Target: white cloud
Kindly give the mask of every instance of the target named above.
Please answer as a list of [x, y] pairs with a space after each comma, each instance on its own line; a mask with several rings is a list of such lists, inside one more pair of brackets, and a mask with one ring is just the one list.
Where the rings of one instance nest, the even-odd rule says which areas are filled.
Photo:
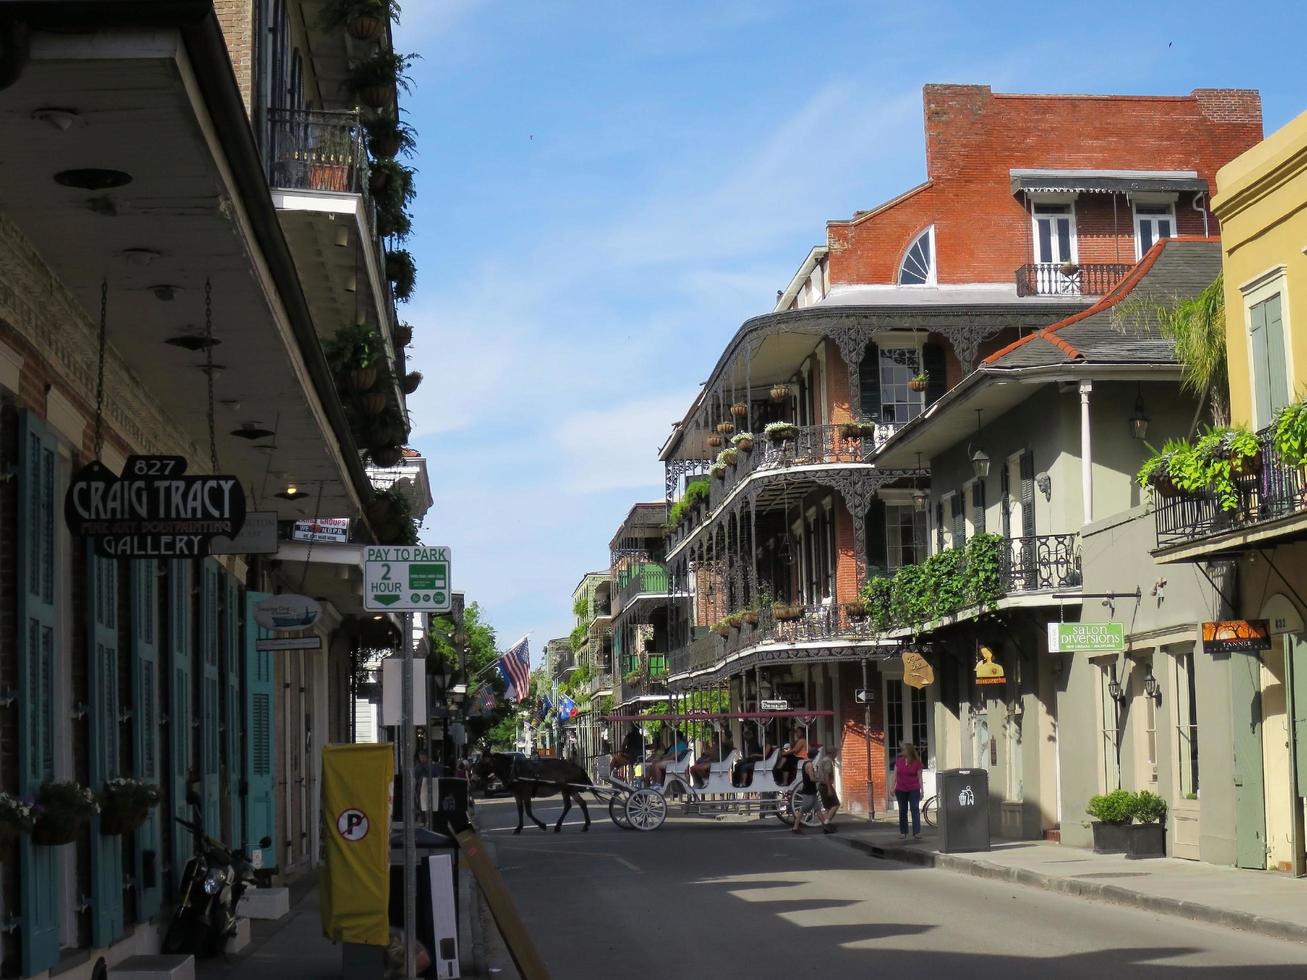
[[562, 451], [561, 463], [565, 472], [565, 491], [584, 495], [600, 491], [659, 485], [662, 467], [656, 458], [657, 451], [670, 433], [672, 424], [683, 416], [690, 399], [685, 393], [678, 392], [656, 397], [616, 403], [610, 407], [576, 412], [564, 418], [554, 433], [554, 440]]

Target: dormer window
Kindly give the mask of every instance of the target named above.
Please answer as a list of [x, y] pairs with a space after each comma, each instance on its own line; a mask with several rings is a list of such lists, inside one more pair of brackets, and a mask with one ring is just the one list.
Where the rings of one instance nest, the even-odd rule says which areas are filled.
[[898, 274], [898, 285], [932, 285], [936, 282], [934, 257], [933, 225], [919, 234], [909, 246], [904, 255]]

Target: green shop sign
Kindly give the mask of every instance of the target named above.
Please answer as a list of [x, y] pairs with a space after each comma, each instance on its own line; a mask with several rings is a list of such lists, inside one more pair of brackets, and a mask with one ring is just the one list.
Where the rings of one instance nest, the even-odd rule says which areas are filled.
[[1121, 653], [1125, 648], [1123, 623], [1048, 623], [1048, 644], [1050, 653]]

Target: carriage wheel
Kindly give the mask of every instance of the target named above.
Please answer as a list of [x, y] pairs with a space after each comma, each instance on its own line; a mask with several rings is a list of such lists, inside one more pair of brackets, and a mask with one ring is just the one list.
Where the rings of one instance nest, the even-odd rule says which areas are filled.
[[667, 814], [667, 802], [660, 793], [647, 788], [639, 790], [630, 796], [625, 805], [626, 817], [634, 829], [645, 831], [657, 829], [665, 821]]
[[608, 806], [609, 815], [614, 824], [623, 829], [631, 829], [631, 824], [627, 817], [626, 810], [626, 797], [619, 795], [614, 795], [610, 800]]
[[776, 797], [776, 807], [774, 814], [778, 820], [787, 826], [792, 826], [794, 817], [793, 812], [791, 795], [782, 793], [780, 794], [774, 794]]
[[[796, 797], [800, 787], [796, 785], [794, 789], [785, 796], [789, 819], [788, 822], [792, 825], [796, 809]], [[807, 827], [816, 827], [822, 825], [817, 810], [813, 809], [803, 814], [802, 824]], [[820, 798], [817, 805], [820, 806]]]

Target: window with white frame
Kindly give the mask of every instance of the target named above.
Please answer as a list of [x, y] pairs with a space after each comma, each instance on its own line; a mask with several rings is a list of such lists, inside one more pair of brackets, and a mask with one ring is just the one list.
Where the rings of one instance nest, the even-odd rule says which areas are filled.
[[1179, 772], [1178, 784], [1181, 796], [1187, 799], [1197, 799], [1199, 791], [1199, 754], [1198, 721], [1196, 709], [1196, 690], [1193, 652], [1192, 648], [1176, 653], [1173, 659], [1174, 669], [1173, 702], [1175, 706], [1176, 730], [1176, 756]]
[[1164, 238], [1175, 237], [1175, 221], [1173, 204], [1158, 204], [1136, 203], [1134, 209], [1135, 234], [1137, 251], [1136, 259], [1141, 259], [1156, 242]]
[[916, 347], [880, 347], [878, 355], [879, 361], [878, 365], [881, 408], [880, 421], [887, 423], [904, 424], [920, 415], [924, 407], [924, 392], [911, 390], [910, 381], [922, 372], [921, 351]]
[[899, 269], [897, 281], [899, 285], [932, 285], [936, 282], [933, 226], [924, 230], [914, 239], [905, 252]]
[[910, 504], [887, 504], [885, 510], [886, 519], [887, 567], [891, 570], [907, 565], [918, 564], [928, 556], [927, 543], [926, 514]]
[[1241, 289], [1246, 310], [1250, 383], [1252, 389], [1255, 423], [1260, 428], [1268, 425], [1277, 413], [1290, 399], [1289, 378], [1292, 372], [1292, 351], [1288, 341], [1285, 267], [1281, 266]]
[[1119, 721], [1118, 704], [1111, 694], [1110, 685], [1117, 680], [1117, 667], [1115, 661], [1099, 663], [1099, 678], [1098, 693], [1100, 724], [1099, 752], [1100, 762], [1100, 790], [1107, 792], [1120, 788], [1119, 741]]
[[1032, 205], [1034, 261], [1040, 264], [1059, 265], [1076, 261], [1077, 250], [1075, 217], [1073, 205], [1069, 203], [1043, 204], [1037, 203]]

